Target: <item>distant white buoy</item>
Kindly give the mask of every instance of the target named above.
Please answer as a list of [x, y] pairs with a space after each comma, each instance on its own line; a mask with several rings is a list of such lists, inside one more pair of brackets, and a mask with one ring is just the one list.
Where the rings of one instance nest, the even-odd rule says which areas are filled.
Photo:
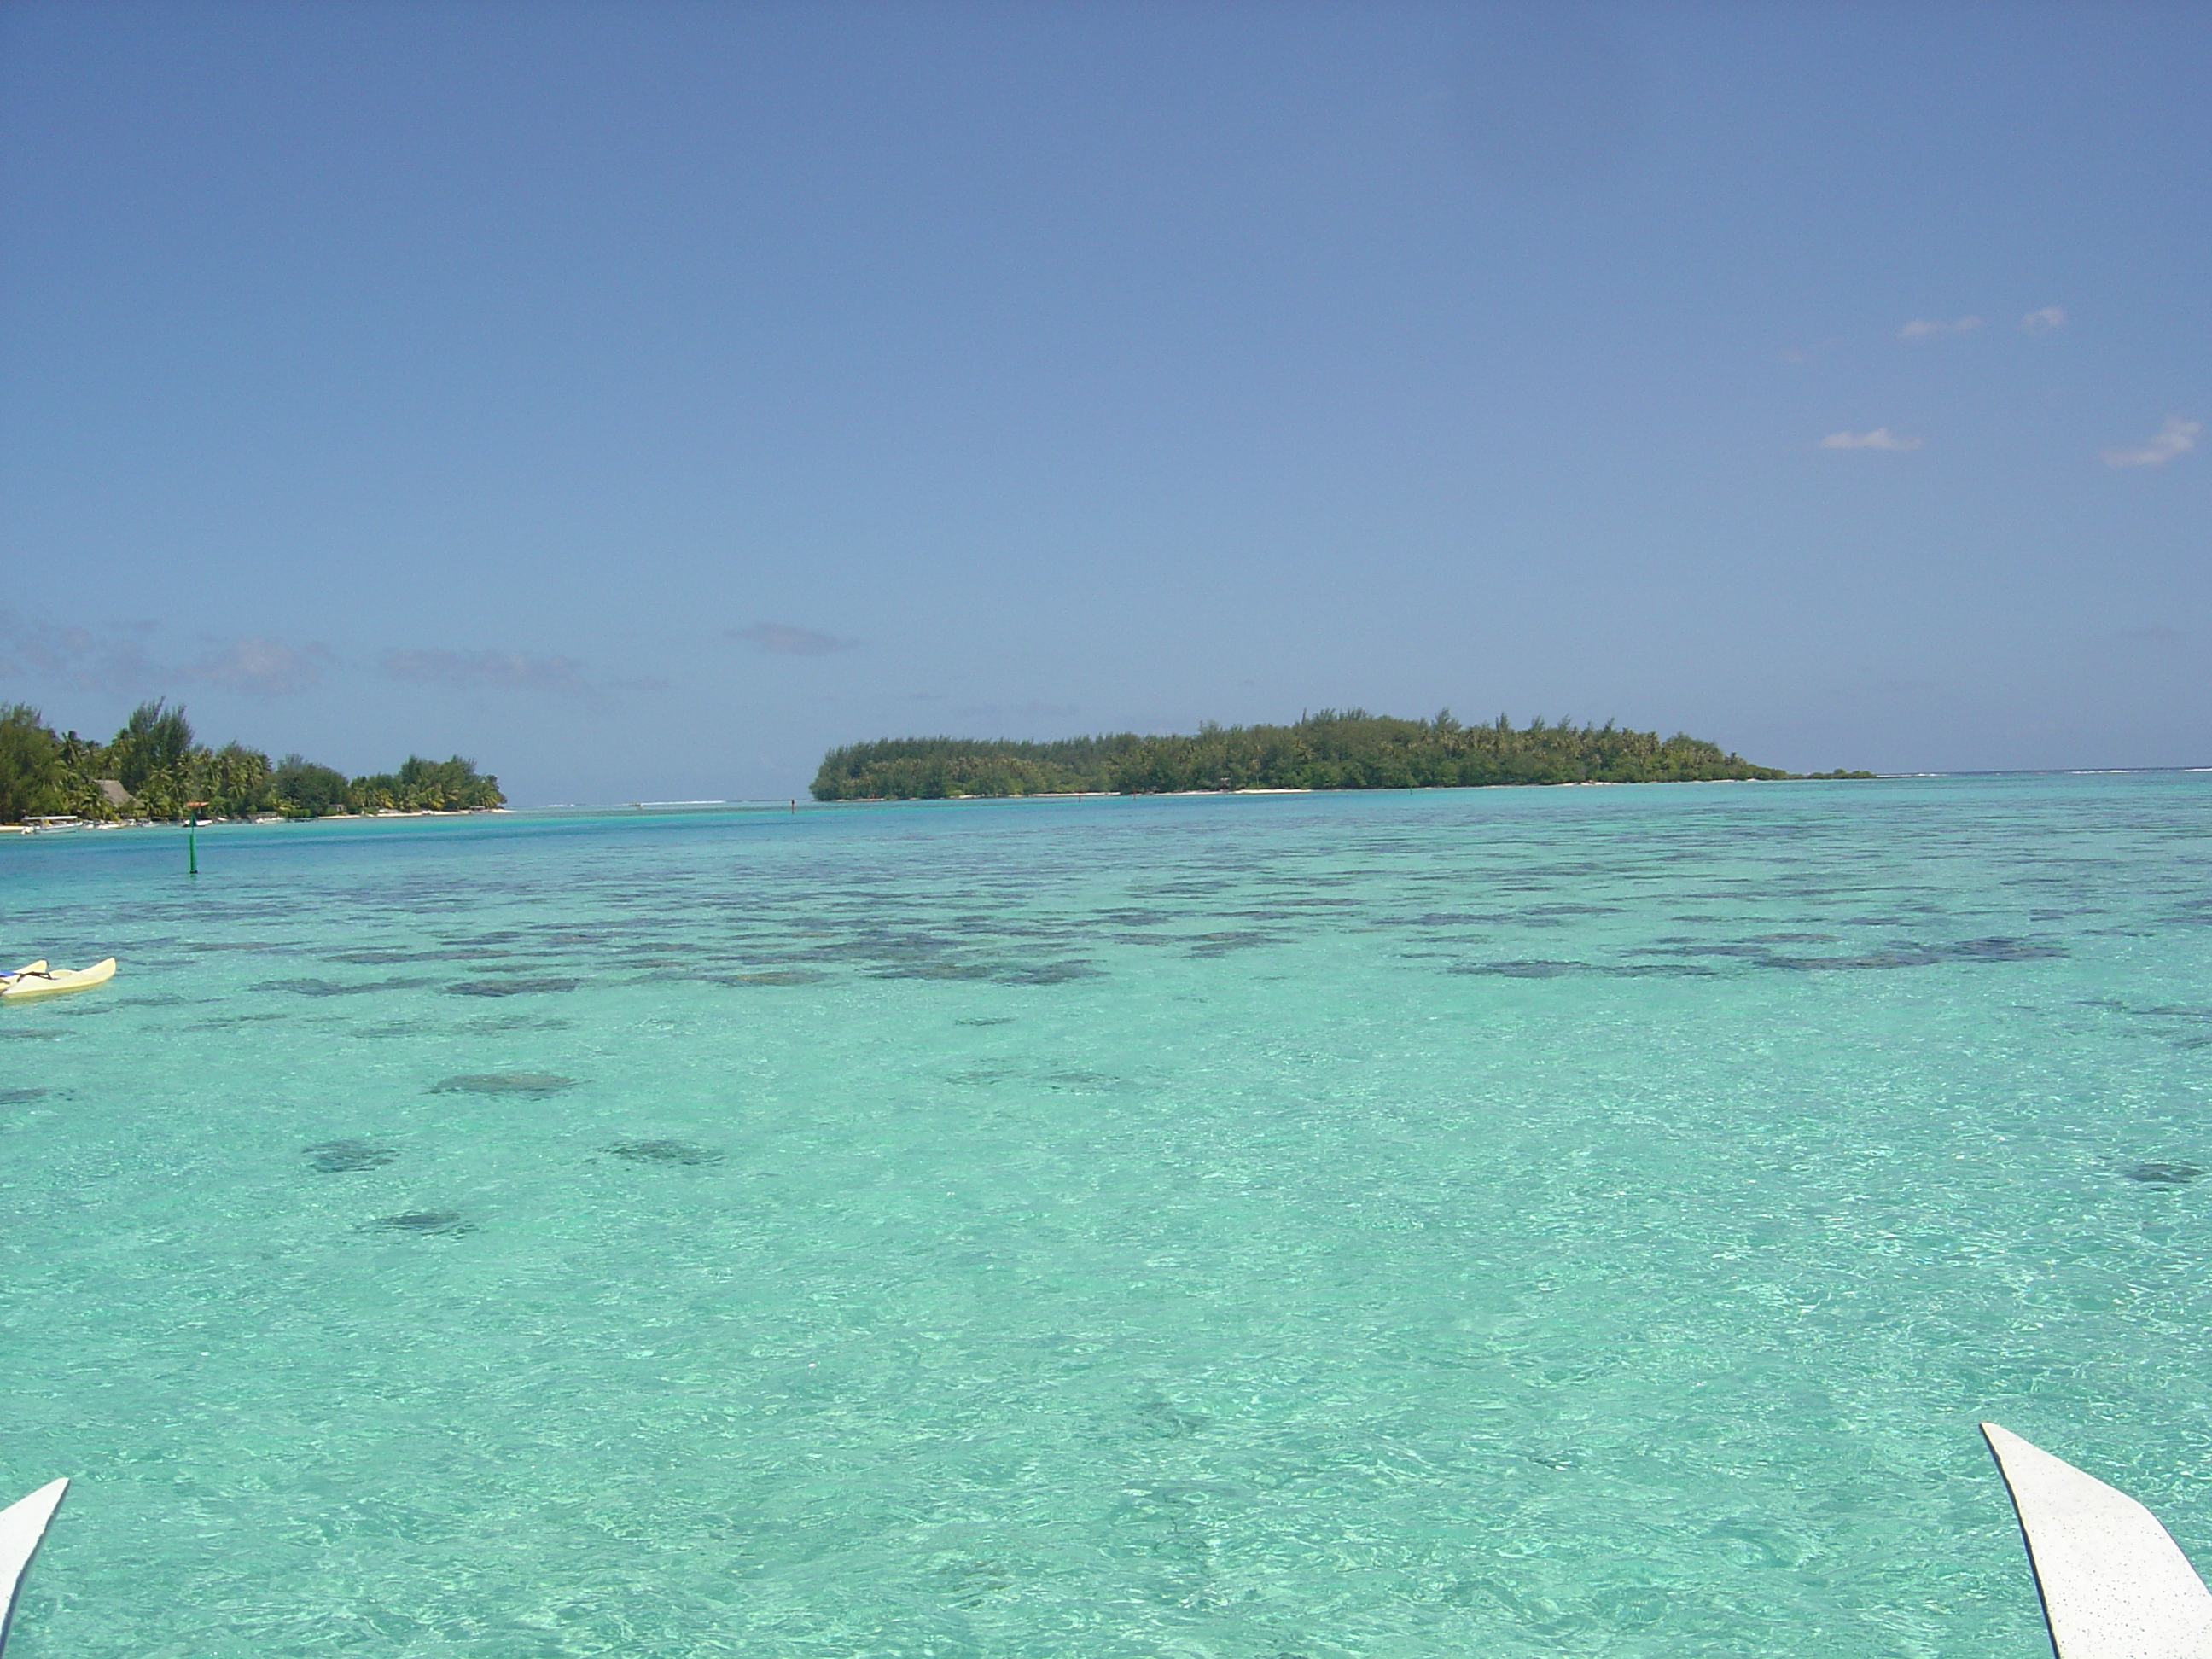
[[2212, 1659], [2212, 1595], [2161, 1523], [2138, 1502], [1993, 1423], [1979, 1425], [2012, 1496], [2057, 1659]]
[[22, 1577], [69, 1484], [65, 1477], [52, 1481], [0, 1511], [0, 1650], [4, 1648]]

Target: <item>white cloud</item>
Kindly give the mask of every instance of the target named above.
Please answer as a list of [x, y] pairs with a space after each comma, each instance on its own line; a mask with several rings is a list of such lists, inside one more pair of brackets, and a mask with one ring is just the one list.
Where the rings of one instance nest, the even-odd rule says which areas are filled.
[[1833, 450], [1910, 451], [1922, 447], [1923, 440], [1917, 437], [1896, 435], [1885, 427], [1875, 428], [1863, 434], [1844, 431], [1830, 434], [1819, 441], [1819, 447]]
[[283, 696], [306, 692], [319, 683], [321, 666], [331, 658], [326, 648], [313, 644], [299, 651], [276, 640], [256, 636], [238, 639], [228, 647], [177, 672], [181, 678], [206, 684], [222, 690], [258, 696]]
[[1978, 329], [1983, 325], [1983, 319], [1977, 316], [1969, 315], [1954, 320], [1915, 319], [1908, 322], [1899, 331], [1899, 337], [1908, 340], [1950, 334], [1967, 332]]
[[823, 655], [852, 648], [854, 643], [817, 630], [763, 621], [744, 629], [729, 629], [726, 636], [744, 641], [763, 653], [783, 655]]
[[428, 648], [386, 652], [380, 665], [384, 674], [394, 679], [444, 685], [454, 689], [495, 688], [590, 695], [592, 689], [579, 662], [559, 654], [538, 656], [488, 649], [466, 651]]
[[2195, 448], [2197, 436], [2203, 431], [2203, 423], [2178, 416], [2169, 416], [2158, 433], [2141, 447], [2131, 449], [2116, 449], [2103, 451], [2100, 458], [2111, 467], [2161, 466], [2174, 458]]
[[2061, 307], [2051, 306], [2026, 313], [2019, 325], [2022, 331], [2032, 336], [2039, 336], [2053, 331], [2065, 325], [2068, 316]]

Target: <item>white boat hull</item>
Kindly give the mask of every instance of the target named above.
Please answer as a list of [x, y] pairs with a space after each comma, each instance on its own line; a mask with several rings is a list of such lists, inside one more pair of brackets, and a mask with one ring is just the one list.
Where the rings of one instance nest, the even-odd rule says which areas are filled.
[[2172, 1538], [2142, 1504], [1996, 1425], [1980, 1425], [2011, 1494], [2033, 1570], [2057, 1659], [2212, 1659], [2212, 1596]]
[[25, 1572], [69, 1484], [65, 1478], [56, 1480], [0, 1511], [0, 1650], [4, 1648], [18, 1593]]

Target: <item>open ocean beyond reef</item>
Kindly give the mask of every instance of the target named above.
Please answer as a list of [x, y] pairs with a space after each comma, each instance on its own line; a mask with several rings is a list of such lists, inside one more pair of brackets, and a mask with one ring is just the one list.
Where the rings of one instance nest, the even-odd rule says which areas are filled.
[[62, 1474], [76, 1481], [25, 1586], [9, 1659], [746, 1655], [807, 1659], [1385, 1659], [1480, 1656], [2029, 1656], [2045, 1649], [2033, 1578], [1975, 1420], [1990, 1417], [2137, 1496], [2212, 1568], [2212, 775], [2182, 774], [903, 805], [760, 812], [590, 813], [203, 829], [191, 882], [181, 831], [9, 838], [0, 845], [0, 951], [122, 969], [105, 989], [0, 1013], [0, 1503]]

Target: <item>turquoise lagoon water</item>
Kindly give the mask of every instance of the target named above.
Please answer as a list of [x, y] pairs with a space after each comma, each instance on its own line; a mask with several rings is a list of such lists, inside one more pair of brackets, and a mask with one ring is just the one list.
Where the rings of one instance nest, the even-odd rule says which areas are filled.
[[2034, 1591], [1974, 1420], [1987, 1415], [2134, 1491], [2212, 1565], [2212, 777], [2161, 775], [912, 805], [690, 816], [549, 816], [204, 830], [197, 884], [167, 831], [0, 843], [0, 949], [125, 966], [104, 992], [0, 1014], [5, 1495], [76, 1478], [16, 1620], [19, 1656], [865, 1656], [2028, 1655], [2043, 1650]]

